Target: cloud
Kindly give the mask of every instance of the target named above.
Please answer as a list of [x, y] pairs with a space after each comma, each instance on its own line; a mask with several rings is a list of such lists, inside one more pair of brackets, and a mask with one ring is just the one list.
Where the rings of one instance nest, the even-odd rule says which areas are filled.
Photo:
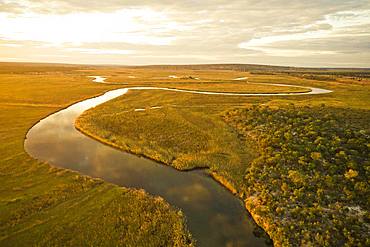
[[370, 2], [366, 0], [339, 0], [335, 1], [317, 0], [306, 1], [296, 0], [211, 0], [198, 1], [180, 0], [176, 1], [126, 0], [85, 1], [80, 0], [0, 0], [0, 43], [19, 44], [19, 47], [0, 46], [0, 53], [13, 58], [23, 55], [31, 60], [36, 54], [55, 55], [61, 58], [66, 51], [71, 60], [66, 59], [62, 62], [78, 62], [151, 64], [162, 63], [207, 63], [211, 62], [254, 63], [278, 63], [292, 65], [314, 66], [324, 64], [333, 64], [347, 60], [348, 64], [356, 64], [361, 63], [365, 66], [370, 66], [370, 61], [365, 57], [370, 55], [369, 39], [370, 31]]
[[127, 50], [109, 49], [101, 49], [83, 48], [67, 48], [66, 51], [77, 52], [84, 53], [84, 54], [103, 55], [125, 55], [132, 54], [135, 52], [131, 50]]
[[[301, 56], [324, 55], [331, 55], [346, 51], [339, 50], [332, 46], [330, 40], [334, 38], [339, 39], [351, 39], [361, 37], [366, 37], [369, 42], [370, 36], [370, 32], [364, 32], [363, 30], [370, 28], [370, 10], [364, 10], [360, 11], [342, 11], [326, 15], [325, 15], [323, 20], [319, 20], [312, 24], [308, 24], [301, 27], [295, 27], [294, 32], [290, 32], [286, 34], [265, 36], [251, 39], [248, 41], [239, 43], [238, 48], [260, 51], [271, 56]], [[299, 46], [296, 42], [309, 44], [314, 40], [327, 40], [327, 50], [317, 50], [301, 49], [293, 48]], [[284, 48], [279, 48], [280, 44], [286, 44]]]

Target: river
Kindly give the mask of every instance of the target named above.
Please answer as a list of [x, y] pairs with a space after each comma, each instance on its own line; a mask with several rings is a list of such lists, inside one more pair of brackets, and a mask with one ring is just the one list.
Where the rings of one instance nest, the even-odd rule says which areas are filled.
[[[255, 224], [239, 199], [210, 177], [205, 171], [201, 170], [182, 172], [165, 165], [157, 163], [151, 160], [121, 151], [101, 143], [84, 135], [75, 129], [74, 122], [84, 111], [124, 94], [129, 90], [168, 90], [186, 93], [223, 94], [212, 92], [204, 92], [176, 89], [148, 87], [136, 87], [112, 90], [103, 95], [76, 103], [43, 119], [31, 128], [27, 134], [25, 142], [25, 150], [33, 157], [39, 160], [45, 161], [55, 166], [70, 169], [89, 176], [102, 179], [120, 186], [143, 189], [153, 195], [159, 195], [172, 205], [182, 210], [186, 217], [188, 228], [197, 242], [197, 246], [225, 246], [229, 244], [240, 246], [250, 246], [257, 247], [266, 245], [265, 240], [257, 237], [253, 233]], [[310, 89], [312, 94], [317, 94], [319, 90], [323, 93], [331, 92], [323, 89]], [[228, 93], [225, 95], [242, 95], [239, 93]], [[97, 78], [99, 82], [104, 82], [105, 78], [103, 79]], [[261, 95], [259, 94], [244, 94], [248, 95]], [[310, 94], [310, 93], [295, 93], [299, 94]]]

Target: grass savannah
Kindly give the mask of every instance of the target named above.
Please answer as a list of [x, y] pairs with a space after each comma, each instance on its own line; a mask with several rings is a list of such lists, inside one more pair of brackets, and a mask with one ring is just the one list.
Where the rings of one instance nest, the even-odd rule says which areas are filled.
[[86, 3], [82, 1], [54, 0], [49, 2], [37, 1], [0, 1], [0, 21], [5, 24], [0, 33], [0, 246], [370, 246], [370, 178], [370, 52], [368, 48], [370, 20], [370, 4], [366, 1], [340, 1], [336, 4], [315, 0], [310, 4], [294, 1], [289, 9], [285, 0], [260, 2], [250, 1], [233, 1], [205, 2], [190, 5], [186, 0], [173, 3], [139, 1], [134, 3], [111, 1]]

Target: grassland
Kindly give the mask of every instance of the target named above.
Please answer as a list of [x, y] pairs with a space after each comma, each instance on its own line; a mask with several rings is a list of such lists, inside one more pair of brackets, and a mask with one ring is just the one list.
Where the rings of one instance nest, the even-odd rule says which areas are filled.
[[238, 86], [236, 86], [236, 83], [228, 82], [212, 83], [202, 83], [171, 86], [174, 88], [187, 90], [200, 91], [217, 92], [232, 93], [287, 93], [310, 92], [311, 90], [306, 88], [294, 87], [284, 86], [284, 87], [272, 85], [266, 85], [246, 82], [242, 83], [237, 83]]
[[[244, 72], [211, 70], [202, 71], [196, 70], [165, 70], [139, 69], [130, 69], [120, 70], [105, 69], [107, 70], [98, 71], [104, 75], [108, 75], [106, 82], [113, 84], [118, 84], [129, 87], [130, 86], [150, 86], [183, 89], [191, 90], [217, 92], [232, 92], [255, 93], [281, 93], [304, 92], [309, 92], [311, 89], [287, 86], [283, 87], [272, 85], [261, 85], [259, 84], [261, 80], [255, 80], [255, 77], [250, 77], [252, 73]], [[83, 71], [85, 72], [94, 73], [94, 70]], [[283, 84], [289, 84], [285, 80]]]
[[71, 171], [57, 168], [33, 159], [26, 154], [23, 148], [24, 138], [29, 128], [42, 118], [77, 101], [100, 94], [115, 87], [92, 83], [83, 71], [91, 67], [85, 66], [0, 63], [0, 70], [0, 179], [1, 183], [0, 194], [0, 246], [149, 246], [187, 246], [192, 245], [191, 237], [186, 228], [183, 214], [160, 198], [151, 196], [143, 191], [117, 187], [101, 180], [83, 176]]
[[[367, 246], [369, 239], [368, 223], [369, 213], [348, 215], [352, 208], [358, 206], [368, 212], [368, 203], [363, 196], [350, 197], [368, 191], [368, 186], [362, 181], [368, 181], [368, 174], [363, 172], [369, 161], [368, 153], [356, 149], [364, 144], [368, 149], [368, 134], [358, 147], [351, 148], [360, 155], [353, 167], [360, 167], [361, 175], [354, 176], [357, 171], [341, 159], [330, 175], [325, 172], [325, 162], [341, 151], [341, 143], [324, 144], [334, 151], [321, 159], [318, 154], [311, 157], [315, 157], [315, 181], [324, 182], [313, 188], [316, 193], [326, 193], [334, 198], [329, 201], [314, 197], [305, 200], [303, 192], [311, 189], [305, 181], [313, 178], [302, 168], [295, 165], [286, 170], [280, 162], [286, 158], [285, 152], [281, 158], [272, 159], [268, 166], [262, 162], [257, 164], [262, 154], [261, 147], [268, 148], [272, 154], [278, 152], [280, 147], [275, 145], [260, 146], [268, 132], [250, 132], [251, 123], [245, 120], [245, 113], [255, 105], [281, 110], [276, 113], [272, 110], [265, 118], [257, 118], [258, 114], [254, 115], [258, 124], [265, 125], [280, 115], [287, 116], [284, 121], [277, 122], [275, 127], [289, 125], [291, 121], [299, 121], [303, 113], [310, 121], [321, 120], [324, 125], [335, 122], [338, 129], [333, 129], [335, 135], [341, 136], [340, 130], [347, 128], [349, 137], [353, 134], [356, 140], [356, 133], [368, 133], [368, 119], [370, 108], [370, 87], [368, 79], [359, 80], [348, 77], [339, 77], [334, 80], [322, 80], [283, 73], [255, 73], [232, 71], [226, 72], [218, 71], [205, 81], [229, 84], [228, 87], [238, 90], [241, 82], [231, 82], [232, 78], [248, 76], [248, 82], [292, 84], [306, 86], [320, 87], [335, 91], [331, 94], [322, 95], [255, 97], [197, 95], [156, 90], [152, 91], [131, 91], [125, 95], [86, 112], [77, 120], [76, 126], [85, 133], [124, 150], [143, 155], [181, 170], [203, 167], [208, 167], [214, 177], [245, 201], [246, 206], [258, 224], [264, 228], [277, 246], [299, 245], [318, 246], [348, 245]], [[339, 187], [326, 187], [324, 180], [333, 178], [335, 182], [344, 181]], [[206, 78], [206, 72], [192, 71], [184, 71], [183, 74]], [[254, 163], [265, 168], [259, 173], [251, 173]], [[280, 197], [276, 196], [284, 184], [287, 195]], [[313, 145], [308, 138], [300, 147], [304, 149]], [[347, 121], [341, 121], [335, 117], [338, 112]], [[171, 74], [168, 67], [158, 73]], [[273, 173], [268, 170], [274, 166], [280, 167]], [[258, 175], [261, 179], [247, 177], [248, 174]], [[266, 183], [272, 178], [276, 183], [270, 186]], [[292, 103], [297, 107], [290, 115]], [[314, 125], [318, 132], [324, 126]], [[296, 150], [283, 148], [289, 153]], [[114, 74], [109, 80], [116, 82]], [[297, 179], [298, 175], [302, 175], [305, 179]], [[199, 81], [199, 89], [204, 85]], [[146, 109], [143, 111], [135, 111], [135, 109]], [[147, 84], [156, 84], [148, 80]], [[192, 88], [198, 88], [194, 82]], [[325, 133], [317, 134], [326, 137]], [[181, 71], [175, 70], [180, 76]], [[123, 77], [116, 76], [120, 81]]]

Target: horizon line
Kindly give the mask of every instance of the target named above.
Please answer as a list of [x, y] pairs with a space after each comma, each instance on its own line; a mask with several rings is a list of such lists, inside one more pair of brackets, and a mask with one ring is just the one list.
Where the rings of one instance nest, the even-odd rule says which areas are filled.
[[162, 66], [206, 66], [227, 65], [231, 66], [233, 65], [256, 66], [260, 66], [282, 68], [308, 69], [355, 69], [370, 70], [370, 67], [347, 67], [349, 66], [344, 67], [326, 66], [321, 67], [313, 66], [306, 66], [284, 65], [269, 64], [249, 63], [211, 63], [177, 64], [132, 64], [128, 65], [124, 64], [118, 64], [100, 63], [96, 64], [82, 63], [68, 63], [59, 62], [25, 61], [0, 61], [0, 64], [8, 63], [19, 64], [39, 64], [62, 65], [68, 65], [95, 66], [97, 67], [102, 66], [125, 67], [139, 67]]

